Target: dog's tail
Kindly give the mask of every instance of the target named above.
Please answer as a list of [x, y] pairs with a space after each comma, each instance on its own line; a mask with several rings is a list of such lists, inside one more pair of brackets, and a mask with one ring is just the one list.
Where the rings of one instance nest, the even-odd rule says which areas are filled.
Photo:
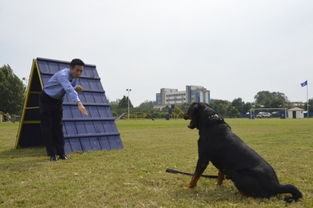
[[285, 197], [284, 200], [289, 203], [294, 201], [298, 201], [301, 197], [302, 199], [302, 194], [295, 186], [290, 184], [285, 184], [287, 185], [279, 185], [278, 188], [277, 192], [278, 194], [285, 193], [290, 193], [292, 196]]

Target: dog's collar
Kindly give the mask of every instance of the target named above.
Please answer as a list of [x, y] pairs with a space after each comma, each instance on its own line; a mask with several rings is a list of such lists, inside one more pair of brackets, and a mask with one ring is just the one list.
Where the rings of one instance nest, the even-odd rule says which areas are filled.
[[215, 113], [216, 114], [213, 114], [209, 115], [209, 118], [219, 118], [219, 115]]
[[209, 115], [209, 119], [212, 120], [224, 120], [216, 113]]

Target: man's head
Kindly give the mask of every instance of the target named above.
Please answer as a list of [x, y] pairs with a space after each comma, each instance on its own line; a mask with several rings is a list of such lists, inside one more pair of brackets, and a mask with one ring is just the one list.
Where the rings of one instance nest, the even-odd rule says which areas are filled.
[[83, 71], [83, 68], [85, 65], [83, 61], [79, 59], [73, 59], [70, 64], [70, 71], [73, 78], [79, 78], [81, 75]]

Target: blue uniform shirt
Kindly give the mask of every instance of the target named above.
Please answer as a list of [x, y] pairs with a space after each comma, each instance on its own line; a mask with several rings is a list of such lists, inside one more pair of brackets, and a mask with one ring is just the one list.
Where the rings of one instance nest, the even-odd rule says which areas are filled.
[[78, 94], [75, 90], [74, 88], [76, 88], [77, 84], [77, 79], [73, 79], [70, 72], [70, 69], [66, 68], [55, 73], [48, 81], [45, 85], [43, 91], [48, 95], [53, 98], [58, 99], [63, 99], [63, 98], [66, 92], [67, 93], [72, 101], [76, 103], [80, 101]]

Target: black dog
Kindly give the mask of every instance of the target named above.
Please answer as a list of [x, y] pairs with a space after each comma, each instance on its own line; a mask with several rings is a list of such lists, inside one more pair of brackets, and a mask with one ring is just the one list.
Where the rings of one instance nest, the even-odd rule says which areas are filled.
[[284, 198], [286, 202], [298, 201], [302, 196], [301, 192], [294, 186], [289, 184], [285, 185], [280, 184], [274, 170], [264, 159], [248, 146], [236, 135], [232, 132], [230, 126], [225, 122], [221, 115], [212, 109], [209, 105], [200, 103], [193, 103], [189, 108], [187, 113], [184, 118], [191, 120], [188, 127], [192, 129], [198, 128], [200, 137], [198, 141], [198, 160], [194, 175], [189, 185], [190, 188], [195, 187], [201, 175], [208, 165], [209, 161], [219, 170], [218, 185], [222, 184], [225, 174], [227, 178], [232, 180], [234, 184], [242, 195], [254, 197], [267, 198], [283, 193], [289, 193], [292, 195]]

